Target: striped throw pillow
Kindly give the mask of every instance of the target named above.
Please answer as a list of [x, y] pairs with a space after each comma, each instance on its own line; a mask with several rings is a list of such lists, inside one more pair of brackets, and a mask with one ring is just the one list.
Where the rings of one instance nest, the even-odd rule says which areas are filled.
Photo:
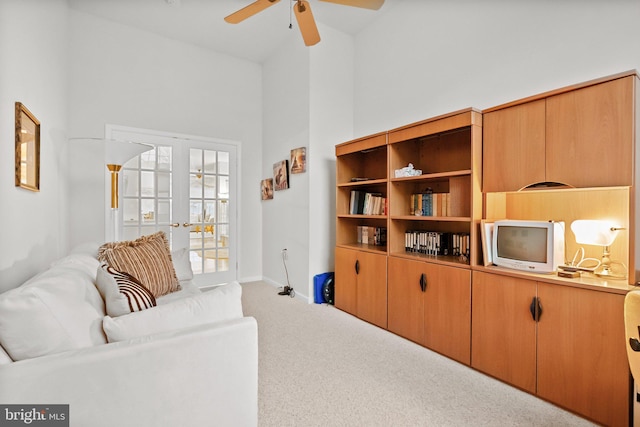
[[141, 283], [136, 278], [125, 272], [121, 272], [103, 263], [99, 268], [97, 274], [96, 286], [105, 300], [106, 311], [109, 316], [115, 317], [130, 313], [144, 310], [156, 306], [156, 300], [153, 294]]
[[181, 289], [180, 288], [172, 260], [167, 238], [163, 231], [141, 237], [136, 240], [106, 243], [99, 248], [98, 259], [118, 271], [127, 273], [136, 278], [147, 287], [156, 298]]

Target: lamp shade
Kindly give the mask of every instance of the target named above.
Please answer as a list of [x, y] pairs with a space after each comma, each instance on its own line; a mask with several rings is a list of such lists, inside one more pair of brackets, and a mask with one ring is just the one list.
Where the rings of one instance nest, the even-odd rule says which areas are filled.
[[100, 150], [103, 152], [105, 164], [121, 165], [121, 166], [134, 157], [142, 153], [153, 149], [154, 147], [148, 144], [127, 141], [99, 138], [70, 138], [71, 141], [85, 142], [95, 144], [96, 150]]
[[123, 165], [129, 160], [142, 153], [154, 149], [152, 145], [128, 141], [114, 140], [99, 138], [71, 138], [70, 140], [92, 143], [96, 145], [96, 151], [100, 150], [103, 154], [105, 164], [111, 175], [111, 205], [112, 209], [118, 209], [118, 202], [119, 198], [118, 187], [118, 173]]
[[590, 245], [603, 246], [610, 246], [615, 241], [619, 227], [609, 221], [603, 220], [574, 220], [571, 225], [571, 229], [575, 236], [577, 243]]
[[145, 144], [128, 141], [110, 140], [105, 140], [105, 164], [123, 165], [128, 161], [138, 155], [154, 148], [152, 145]]

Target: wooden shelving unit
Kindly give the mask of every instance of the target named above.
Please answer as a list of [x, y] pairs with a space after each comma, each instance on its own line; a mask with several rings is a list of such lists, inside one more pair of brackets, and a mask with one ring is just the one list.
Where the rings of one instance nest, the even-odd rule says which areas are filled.
[[[477, 264], [480, 250], [478, 225], [482, 214], [481, 176], [482, 160], [482, 114], [475, 109], [465, 109], [335, 146], [337, 155], [335, 302], [336, 306], [369, 322], [388, 329], [468, 365], [470, 361], [471, 281], [471, 267]], [[415, 232], [425, 239], [425, 233], [444, 233], [464, 236], [468, 249], [464, 255], [424, 253], [407, 249], [407, 232]], [[383, 215], [364, 215], [354, 213], [351, 206], [351, 191], [361, 191], [382, 194], [386, 199], [387, 209]], [[387, 245], [380, 246], [358, 243], [357, 226], [387, 228]], [[417, 215], [412, 196], [427, 190], [431, 191], [432, 205]], [[395, 177], [395, 171], [410, 164], [423, 172], [418, 176]]]
[[387, 165], [387, 133], [382, 133], [336, 145], [337, 167], [336, 212], [337, 216], [336, 231], [336, 242], [337, 246], [386, 254], [386, 245], [359, 244], [357, 237], [357, 226], [387, 228], [387, 215], [369, 215], [352, 213], [351, 206], [352, 192], [373, 193], [385, 198], [387, 197], [388, 170]]
[[[465, 109], [337, 145], [335, 303], [338, 308], [603, 425], [627, 425], [629, 420], [630, 387], [624, 337], [623, 306], [624, 296], [640, 278], [637, 259], [638, 171], [637, 161], [640, 76], [632, 71], [541, 94], [485, 110]], [[568, 227], [574, 219], [606, 218], [617, 222], [624, 230], [611, 247], [611, 257], [628, 269], [628, 279], [615, 281], [595, 278], [564, 279], [554, 275], [538, 275], [483, 265], [480, 222], [505, 218], [565, 221], [566, 257], [581, 249]], [[408, 248], [407, 233], [453, 233], [469, 236], [466, 255], [423, 253]], [[366, 215], [352, 211], [351, 194], [354, 190], [385, 196], [387, 209], [382, 215]], [[358, 226], [386, 228], [386, 246], [358, 243]], [[446, 209], [422, 204], [414, 195], [438, 196], [439, 204], [445, 199]], [[411, 164], [421, 175], [396, 177], [395, 171]], [[601, 247], [584, 248], [586, 257], [601, 257]], [[544, 306], [544, 314], [531, 315], [533, 300]]]
[[[465, 266], [475, 265], [478, 261], [479, 240], [476, 226], [482, 215], [481, 177], [482, 129], [482, 114], [476, 110], [466, 109], [389, 131], [389, 223], [389, 255]], [[467, 249], [460, 255], [448, 253], [439, 255], [429, 254], [407, 250], [406, 233], [412, 231], [423, 233], [449, 233], [458, 235], [467, 241], [464, 245]], [[448, 200], [444, 212], [412, 212], [412, 195], [432, 192], [433, 198], [446, 193]], [[409, 165], [422, 172], [421, 176], [395, 177], [395, 171]]]

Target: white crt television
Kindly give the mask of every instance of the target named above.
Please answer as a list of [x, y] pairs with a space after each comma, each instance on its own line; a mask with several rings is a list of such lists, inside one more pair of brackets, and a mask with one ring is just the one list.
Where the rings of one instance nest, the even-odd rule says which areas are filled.
[[565, 264], [565, 231], [564, 222], [517, 220], [499, 220], [494, 222], [492, 241], [492, 249], [493, 263], [498, 266], [537, 273], [552, 273], [561, 265]]

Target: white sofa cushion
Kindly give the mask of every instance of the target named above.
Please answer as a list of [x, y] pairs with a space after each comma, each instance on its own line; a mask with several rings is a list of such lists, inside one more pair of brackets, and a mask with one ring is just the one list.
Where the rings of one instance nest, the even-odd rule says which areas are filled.
[[134, 277], [126, 273], [122, 273], [103, 263], [97, 270], [96, 285], [105, 302], [106, 311], [109, 316], [115, 317], [150, 308], [156, 306], [156, 300], [152, 293]]
[[193, 275], [191, 264], [189, 257], [189, 251], [187, 248], [183, 248], [171, 252], [171, 255], [173, 263], [177, 278], [180, 282], [185, 281], [192, 280], [194, 276]]
[[[94, 281], [96, 277], [96, 267], [99, 263], [96, 257], [86, 253], [73, 253], [51, 263], [50, 267], [52, 268], [56, 267], [63, 266], [78, 270], [90, 276]], [[28, 284], [37, 279], [42, 275], [46, 275], [46, 272], [42, 272], [41, 274], [24, 283], [23, 286]]]
[[145, 310], [118, 317], [105, 316], [103, 320], [103, 327], [109, 342], [123, 341], [142, 336], [181, 329], [207, 323], [211, 323], [243, 317], [241, 298], [242, 288], [238, 281], [227, 284], [199, 294], [194, 296], [190, 296]]
[[94, 284], [96, 271], [99, 264], [97, 260], [86, 254], [74, 254], [62, 259], [47, 270], [31, 279], [21, 286], [0, 294], [0, 344], [14, 361], [106, 343], [107, 341], [101, 326], [101, 322], [105, 314], [104, 303]]

